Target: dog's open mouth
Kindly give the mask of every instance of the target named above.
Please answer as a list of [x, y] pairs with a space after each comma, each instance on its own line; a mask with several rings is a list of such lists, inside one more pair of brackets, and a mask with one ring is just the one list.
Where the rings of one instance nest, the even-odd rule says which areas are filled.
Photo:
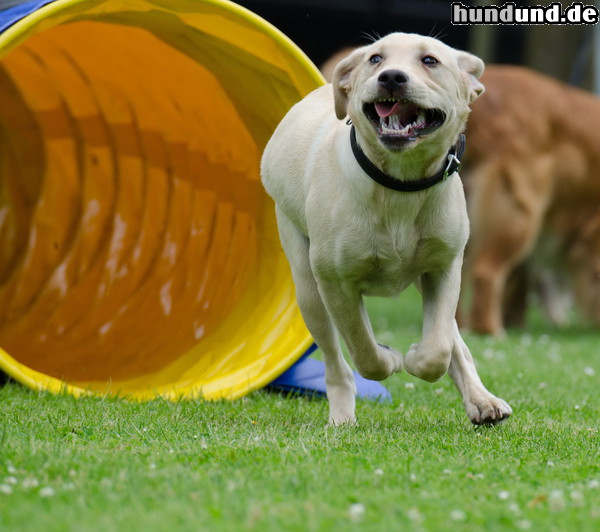
[[438, 129], [444, 122], [446, 117], [445, 113], [438, 109], [424, 109], [407, 100], [395, 99], [383, 99], [364, 104], [364, 112], [374, 126], [380, 138], [384, 141], [398, 141], [402, 142], [416, 139], [417, 137], [426, 135]]

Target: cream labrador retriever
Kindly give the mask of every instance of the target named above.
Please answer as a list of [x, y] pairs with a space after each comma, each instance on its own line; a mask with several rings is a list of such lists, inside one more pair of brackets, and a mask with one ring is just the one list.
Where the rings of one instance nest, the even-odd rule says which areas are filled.
[[[355, 385], [352, 372], [341, 351], [338, 335], [342, 338], [360, 375], [379, 381], [403, 370], [432, 383], [448, 372], [461, 393], [468, 416], [474, 424], [497, 423], [512, 414], [507, 403], [491, 394], [481, 383], [470, 352], [461, 337], [455, 319], [460, 286], [462, 258], [469, 231], [463, 188], [457, 172], [456, 144], [469, 114], [469, 104], [485, 90], [477, 79], [484, 69], [480, 58], [453, 49], [435, 39], [412, 34], [394, 33], [353, 52], [336, 67], [332, 84], [317, 89], [293, 107], [278, 126], [266, 148], [261, 163], [263, 185], [275, 201], [280, 238], [292, 271], [299, 305], [308, 328], [324, 355], [331, 424], [355, 421]], [[403, 359], [401, 354], [376, 342], [363, 302], [363, 295], [394, 296], [415, 281], [423, 297], [424, 313], [422, 340], [410, 348]]]

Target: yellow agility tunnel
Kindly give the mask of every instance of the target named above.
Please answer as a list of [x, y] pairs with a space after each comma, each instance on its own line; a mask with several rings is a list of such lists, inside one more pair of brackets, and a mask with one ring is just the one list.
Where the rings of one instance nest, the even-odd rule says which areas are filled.
[[272, 203], [261, 187], [258, 162], [265, 143], [289, 107], [323, 82], [320, 73], [301, 51], [280, 32], [254, 14], [226, 0], [13, 0], [14, 6], [0, 12], [0, 196], [0, 368], [15, 379], [35, 389], [78, 393], [115, 394], [139, 399], [184, 397], [235, 398], [268, 384], [301, 357], [313, 344], [297, 308], [290, 273], [278, 240]]

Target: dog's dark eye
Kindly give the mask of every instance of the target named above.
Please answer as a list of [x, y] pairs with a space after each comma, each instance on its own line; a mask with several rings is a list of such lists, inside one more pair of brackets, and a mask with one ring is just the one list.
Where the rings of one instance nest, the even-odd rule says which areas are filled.
[[384, 59], [378, 54], [374, 54], [374, 55], [370, 57], [369, 62], [372, 64], [378, 64]]
[[423, 57], [421, 61], [424, 65], [431, 66], [437, 65], [439, 62], [436, 58], [430, 55], [428, 55]]

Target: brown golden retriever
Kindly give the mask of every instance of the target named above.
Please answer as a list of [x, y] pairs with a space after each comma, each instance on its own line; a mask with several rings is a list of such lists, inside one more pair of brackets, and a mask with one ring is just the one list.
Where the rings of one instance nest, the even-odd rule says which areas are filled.
[[461, 175], [465, 184], [472, 230], [464, 273], [463, 288], [470, 292], [470, 311], [466, 317], [470, 328], [480, 333], [503, 334], [506, 313], [522, 307], [526, 291], [521, 286], [511, 294], [509, 289], [522, 272], [521, 266], [526, 262], [539, 276], [548, 271], [556, 278], [565, 273], [581, 313], [595, 324], [600, 323], [600, 98], [525, 68], [512, 66], [488, 66], [482, 78], [487, 92], [474, 104], [468, 125], [466, 158]]

